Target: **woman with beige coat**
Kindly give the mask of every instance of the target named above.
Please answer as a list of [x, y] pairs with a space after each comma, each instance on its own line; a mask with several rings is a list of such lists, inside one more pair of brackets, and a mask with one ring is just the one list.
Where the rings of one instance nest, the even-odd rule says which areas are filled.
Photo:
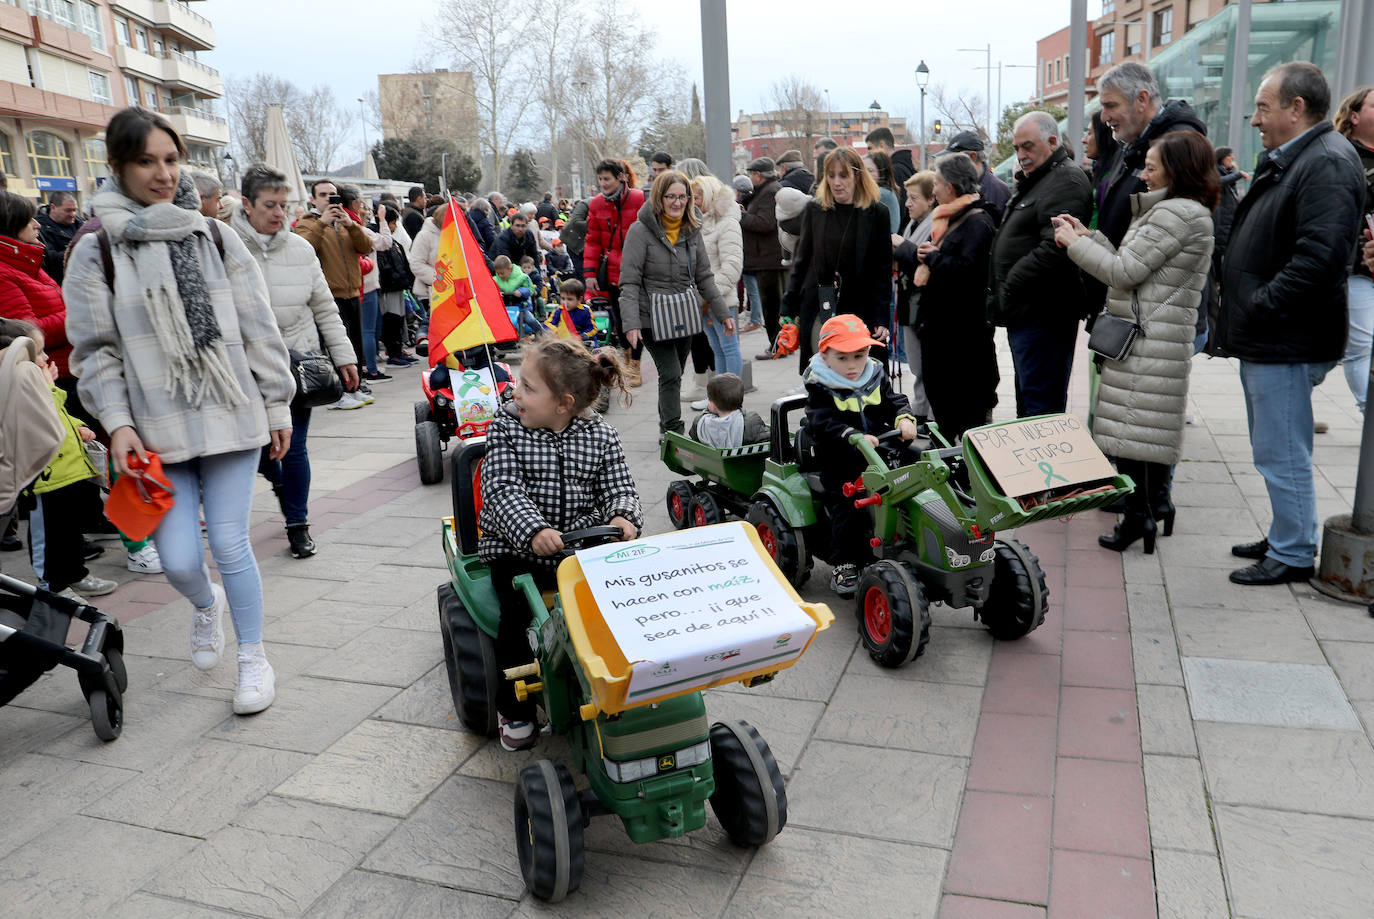
[[1141, 331], [1124, 359], [1104, 361], [1093, 424], [1094, 441], [1137, 486], [1126, 500], [1126, 513], [1111, 535], [1098, 537], [1101, 546], [1121, 552], [1143, 536], [1145, 553], [1153, 553], [1157, 519], [1164, 520], [1164, 535], [1171, 534], [1175, 513], [1170, 497], [1170, 467], [1179, 460], [1186, 415], [1188, 381], [1196, 319], [1213, 247], [1211, 212], [1219, 198], [1219, 181], [1212, 148], [1204, 136], [1188, 130], [1165, 134], [1149, 148], [1142, 177], [1148, 190], [1132, 197], [1133, 220], [1118, 249], [1100, 232], [1089, 232], [1076, 218], [1066, 215], [1054, 219], [1056, 240], [1083, 270], [1109, 286], [1106, 313], [1140, 325]]
[[[692, 179], [692, 191], [695, 205], [702, 215], [701, 231], [704, 248], [710, 260], [716, 286], [733, 315], [739, 308], [738, 287], [743, 267], [743, 246], [739, 207], [732, 189], [727, 189], [715, 176], [707, 174]], [[709, 310], [703, 302], [705, 331], [713, 352], [715, 372], [742, 375], [742, 359], [738, 335], [726, 335], [723, 322], [710, 315]]]

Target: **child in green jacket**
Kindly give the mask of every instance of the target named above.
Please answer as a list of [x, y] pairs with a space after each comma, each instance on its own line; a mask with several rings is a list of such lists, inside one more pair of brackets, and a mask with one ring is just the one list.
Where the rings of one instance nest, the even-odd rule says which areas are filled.
[[500, 255], [493, 262], [495, 273], [492, 277], [501, 291], [505, 303], [516, 308], [518, 312], [516, 319], [517, 330], [523, 335], [527, 332], [531, 336], [536, 336], [545, 330], [534, 313], [532, 308], [536, 292], [530, 278], [522, 271], [514, 266], [508, 256]]

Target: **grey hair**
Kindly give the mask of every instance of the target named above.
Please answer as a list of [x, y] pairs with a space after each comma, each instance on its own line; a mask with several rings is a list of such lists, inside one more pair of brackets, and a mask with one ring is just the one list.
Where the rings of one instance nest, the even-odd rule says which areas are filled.
[[219, 181], [213, 177], [205, 173], [199, 172], [192, 172], [191, 177], [196, 187], [198, 194], [203, 198], [211, 197], [222, 192], [222, 187]]
[[475, 197], [469, 202], [470, 209], [474, 210], [486, 216], [490, 217], [492, 210], [490, 202], [485, 197]]
[[68, 200], [75, 201], [77, 197], [71, 191], [53, 191], [48, 197], [47, 201], [48, 207], [59, 207], [66, 203]]
[[527, 202], [520, 205], [518, 209], [518, 213], [526, 218], [527, 222], [537, 213], [537, 205]]
[[702, 176], [712, 174], [707, 164], [698, 158], [685, 158], [675, 168], [690, 180], [698, 178]]
[[1321, 70], [1311, 63], [1302, 61], [1291, 61], [1277, 65], [1266, 72], [1262, 81], [1273, 77], [1279, 80], [1276, 92], [1280, 105], [1285, 108], [1290, 107], [1295, 99], [1300, 97], [1305, 101], [1308, 116], [1312, 124], [1324, 120], [1329, 112], [1331, 101], [1330, 87]]
[[1160, 98], [1159, 86], [1152, 71], [1140, 63], [1127, 61], [1117, 65], [1106, 72], [1098, 81], [1098, 95], [1108, 90], [1118, 92], [1127, 100], [1133, 100], [1143, 91], [1147, 92], [1149, 101], [1158, 102]]
[[1059, 137], [1058, 124], [1052, 115], [1045, 111], [1035, 110], [1024, 114], [1015, 121], [1013, 128], [1013, 134], [1025, 124], [1034, 124], [1038, 129], [1042, 140]]
[[257, 199], [263, 192], [268, 191], [290, 190], [291, 185], [284, 174], [264, 164], [255, 164], [250, 166], [244, 174], [241, 183], [241, 190], [243, 199], [250, 204], [255, 204]]
[[961, 152], [942, 154], [934, 163], [934, 168], [942, 180], [951, 186], [957, 195], [962, 196], [979, 192], [980, 188], [980, 177], [978, 168], [970, 158]]

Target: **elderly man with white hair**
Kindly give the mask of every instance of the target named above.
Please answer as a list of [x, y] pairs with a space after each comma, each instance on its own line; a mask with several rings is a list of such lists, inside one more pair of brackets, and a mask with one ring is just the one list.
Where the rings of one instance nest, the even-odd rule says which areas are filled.
[[1068, 213], [1087, 224], [1092, 215], [1092, 193], [1089, 178], [1076, 166], [1061, 143], [1056, 119], [1044, 111], [1032, 111], [1016, 120], [1012, 137], [1017, 160], [1016, 189], [992, 245], [988, 313], [995, 323], [1006, 327], [1013, 358], [1018, 417], [1064, 412], [1079, 322], [1086, 313], [1087, 300], [1078, 270], [1055, 240], [1051, 218]]

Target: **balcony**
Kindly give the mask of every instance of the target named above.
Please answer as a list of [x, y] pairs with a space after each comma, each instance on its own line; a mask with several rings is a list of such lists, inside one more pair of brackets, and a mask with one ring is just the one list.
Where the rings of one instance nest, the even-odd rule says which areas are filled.
[[148, 22], [155, 22], [154, 9], [154, 0], [110, 0], [110, 7], [117, 13], [132, 15]]
[[181, 53], [165, 49], [162, 53], [161, 79], [168, 85], [189, 90], [205, 95], [217, 98], [223, 95], [223, 84], [218, 70], [202, 63], [195, 59]]
[[218, 146], [228, 145], [229, 140], [229, 131], [226, 119], [214, 113], [191, 107], [181, 106], [168, 109], [163, 113], [175, 129], [187, 140]]
[[214, 28], [209, 20], [190, 9], [189, 5], [181, 0], [153, 0], [153, 20], [157, 26], [178, 36], [183, 42], [196, 46], [198, 50], [209, 50], [214, 48], [216, 39]]
[[91, 101], [38, 89], [12, 82], [0, 82], [0, 115], [12, 117], [33, 118], [70, 127], [100, 131], [117, 111], [114, 107]]
[[164, 72], [163, 61], [155, 55], [128, 46], [120, 45], [116, 47], [116, 62], [121, 70], [129, 72], [153, 82], [161, 82], [164, 78]]

